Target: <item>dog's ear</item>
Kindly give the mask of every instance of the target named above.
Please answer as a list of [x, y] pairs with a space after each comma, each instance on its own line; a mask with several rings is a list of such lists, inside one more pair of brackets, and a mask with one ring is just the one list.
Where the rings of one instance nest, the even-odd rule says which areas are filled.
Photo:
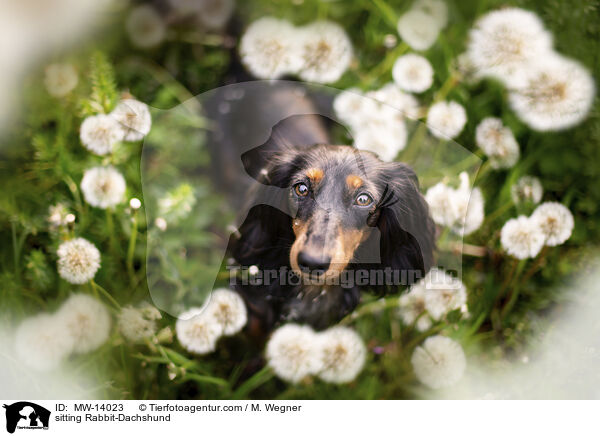
[[250, 209], [243, 223], [238, 230], [237, 239], [234, 235], [230, 242], [229, 251], [240, 265], [246, 266], [255, 265], [262, 269], [267, 268], [277, 268], [282, 265], [282, 260], [287, 261], [287, 252], [294, 240], [288, 189], [292, 175], [300, 168], [304, 159], [303, 154], [296, 152], [282, 152], [272, 154], [265, 167], [264, 172], [259, 175], [259, 181], [249, 193]]
[[402, 271], [406, 278], [407, 284], [411, 284], [423, 276], [432, 267], [435, 247], [435, 226], [430, 216], [428, 205], [419, 190], [418, 180], [416, 174], [408, 165], [397, 162], [386, 163], [381, 174], [381, 183], [384, 188], [384, 194], [379, 203], [373, 223], [380, 231], [380, 253], [383, 266]]

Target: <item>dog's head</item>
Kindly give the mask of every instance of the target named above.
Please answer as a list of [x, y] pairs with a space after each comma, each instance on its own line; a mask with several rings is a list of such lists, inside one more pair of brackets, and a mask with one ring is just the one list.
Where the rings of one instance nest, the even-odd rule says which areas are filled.
[[344, 270], [360, 264], [376, 265], [380, 269], [390, 267], [395, 270], [412, 271], [417, 278], [429, 269], [433, 261], [434, 237], [434, 226], [429, 216], [427, 205], [419, 191], [416, 175], [406, 164], [381, 162], [373, 153], [360, 151], [348, 146], [316, 145], [308, 148], [283, 150], [272, 154], [262, 172], [261, 183], [278, 189], [279, 207], [264, 206], [261, 210], [250, 213], [240, 230], [241, 236], [234, 254], [242, 264], [264, 264], [264, 259], [279, 259], [280, 264], [288, 263], [294, 271], [306, 280], [335, 278]]

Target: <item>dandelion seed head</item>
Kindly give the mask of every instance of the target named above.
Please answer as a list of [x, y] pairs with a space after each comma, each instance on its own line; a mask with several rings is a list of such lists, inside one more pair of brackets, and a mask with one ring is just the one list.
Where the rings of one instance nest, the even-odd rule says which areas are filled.
[[432, 323], [430, 316], [426, 313], [425, 302], [425, 288], [422, 286], [412, 286], [410, 290], [399, 298], [400, 317], [405, 325], [409, 326], [416, 322], [415, 328], [419, 331], [426, 331], [431, 327]]
[[80, 187], [86, 202], [95, 207], [105, 209], [116, 206], [123, 201], [126, 187], [125, 178], [114, 167], [110, 166], [104, 167], [94, 167], [86, 170], [82, 179]]
[[397, 29], [402, 40], [415, 50], [420, 51], [427, 50], [434, 44], [438, 37], [440, 31], [440, 27], [436, 18], [422, 10], [416, 9], [412, 9], [401, 16], [398, 22]]
[[207, 315], [213, 317], [216, 323], [221, 327], [223, 335], [228, 336], [238, 333], [247, 323], [247, 312], [245, 304], [239, 294], [228, 289], [217, 289], [212, 292], [205, 308]]
[[455, 138], [463, 129], [467, 121], [467, 117], [466, 112], [463, 106], [453, 101], [443, 101], [434, 104], [430, 107], [427, 116], [427, 126], [432, 135], [441, 139]]
[[111, 324], [110, 314], [104, 305], [92, 297], [84, 294], [73, 294], [65, 301], [55, 316], [65, 325], [65, 333], [71, 335], [73, 339], [73, 352], [78, 353], [86, 353], [96, 349], [106, 342], [109, 336]]
[[572, 214], [568, 208], [561, 204], [556, 202], [545, 202], [538, 206], [533, 213], [531, 218], [540, 228], [545, 237], [545, 245], [550, 246], [557, 246], [562, 244], [571, 237], [574, 226], [574, 219]]
[[16, 330], [15, 335], [15, 345], [18, 358], [28, 367], [38, 371], [49, 371], [57, 368], [66, 356], [72, 351], [74, 343], [73, 337], [66, 333], [64, 324], [55, 316], [48, 314], [41, 314], [23, 320]]
[[466, 289], [461, 280], [452, 276], [443, 270], [438, 268], [432, 268], [423, 279], [416, 283], [411, 289], [415, 288], [419, 294], [424, 295], [424, 306], [426, 311], [434, 320], [439, 321], [448, 313], [454, 310], [461, 309], [467, 304], [467, 294]]
[[557, 55], [553, 55], [546, 58], [534, 67], [528, 69], [527, 73], [522, 85], [514, 87], [509, 94], [509, 103], [519, 118], [534, 130], [547, 131], [564, 130], [582, 122], [590, 111], [595, 95], [595, 86], [593, 78], [587, 70], [577, 62]]
[[[378, 90], [372, 91], [367, 93], [366, 96], [394, 109], [395, 111], [387, 111], [391, 112], [390, 118], [402, 119], [404, 118], [415, 119], [419, 117], [420, 107], [419, 102], [415, 96], [411, 94], [402, 91], [396, 83], [392, 82], [386, 84]], [[370, 112], [364, 112], [368, 114]]]
[[137, 47], [144, 49], [155, 47], [162, 43], [166, 36], [166, 25], [161, 16], [151, 5], [142, 5], [134, 8], [129, 14], [125, 24], [127, 33], [132, 44]]
[[247, 29], [240, 42], [240, 54], [242, 62], [253, 75], [261, 79], [275, 79], [287, 74], [296, 74], [302, 65], [302, 53], [298, 41], [298, 32], [291, 23], [271, 17], [265, 17], [253, 22]]
[[144, 103], [134, 99], [123, 99], [109, 115], [116, 120], [120, 128], [122, 139], [126, 141], [137, 141], [142, 139], [150, 132], [152, 121], [148, 106]]
[[347, 383], [355, 379], [362, 369], [366, 359], [366, 348], [362, 339], [354, 330], [346, 327], [334, 327], [318, 334], [318, 344], [321, 363], [321, 369], [318, 374], [321, 379], [330, 383]]
[[476, 22], [469, 36], [468, 50], [470, 58], [478, 72], [483, 75], [492, 76], [504, 80], [516, 80], [516, 76], [552, 51], [552, 38], [550, 33], [546, 31], [540, 19], [534, 13], [518, 8], [504, 8], [484, 15]]
[[56, 205], [51, 205], [49, 208], [49, 212], [47, 218], [47, 220], [50, 225], [50, 227], [55, 228], [66, 226], [69, 222], [67, 218], [70, 214], [68, 210], [65, 205], [61, 203], [57, 203]]
[[499, 118], [488, 117], [481, 121], [476, 129], [476, 142], [479, 148], [489, 157], [492, 168], [510, 168], [515, 165], [519, 158], [520, 154], [520, 150], [517, 142], [512, 132], [509, 128], [504, 126]]
[[90, 242], [83, 238], [76, 238], [71, 240], [64, 242], [59, 246], [57, 252], [58, 260], [57, 262], [59, 275], [65, 280], [73, 284], [82, 284], [87, 282], [93, 278], [100, 267], [100, 253], [96, 247]]
[[506, 222], [502, 228], [501, 233], [501, 244], [508, 254], [518, 259], [525, 259], [537, 256], [544, 244], [545, 236], [537, 222], [529, 217], [524, 216], [520, 216]]
[[437, 25], [440, 29], [444, 28], [448, 22], [448, 10], [445, 1], [441, 0], [418, 0], [412, 5], [411, 9], [415, 10], [419, 10], [432, 17], [435, 21]]
[[90, 151], [98, 155], [105, 155], [111, 153], [115, 143], [122, 139], [122, 133], [119, 125], [111, 116], [101, 114], [90, 116], [85, 119], [81, 125], [80, 130], [80, 140], [84, 147]]
[[394, 64], [392, 71], [392, 75], [395, 83], [404, 91], [419, 93], [423, 92], [430, 88], [433, 83], [433, 69], [427, 59], [422, 56], [415, 54], [407, 54], [398, 58]]
[[73, 65], [64, 63], [65, 64], [54, 64], [48, 65], [45, 69], [45, 74], [44, 83], [49, 94], [55, 97], [63, 97], [70, 93], [77, 85], [78, 81], [78, 75], [76, 70]]
[[344, 29], [336, 23], [329, 21], [318, 21], [301, 28], [300, 42], [303, 62], [299, 74], [300, 79], [310, 82], [323, 83], [335, 83], [349, 67], [353, 54], [353, 49], [351, 41]]
[[156, 334], [157, 328], [157, 320], [160, 320], [162, 317], [159, 311], [154, 307], [147, 303], [137, 307], [129, 306], [123, 307], [118, 317], [118, 328], [124, 338], [133, 343], [140, 343]]
[[222, 332], [222, 327], [217, 323], [213, 317], [207, 315], [204, 308], [194, 308], [182, 313], [176, 323], [176, 334], [179, 341], [184, 348], [193, 353], [200, 354], [207, 354], [213, 352], [216, 348], [216, 344]]
[[511, 196], [515, 204], [529, 202], [536, 204], [541, 201], [543, 194], [543, 188], [541, 182], [537, 177], [529, 176], [522, 176], [511, 188]]
[[318, 341], [317, 336], [310, 327], [293, 324], [287, 324], [275, 330], [267, 344], [266, 351], [266, 356], [268, 364], [279, 378], [292, 383], [297, 383], [307, 376], [317, 373], [321, 368], [321, 363], [317, 346]]
[[420, 382], [433, 389], [438, 389], [448, 387], [457, 383], [462, 377], [466, 368], [466, 358], [463, 350], [460, 344], [453, 340], [443, 336], [438, 335], [427, 338], [422, 345], [417, 347], [413, 353], [411, 361], [416, 377]]

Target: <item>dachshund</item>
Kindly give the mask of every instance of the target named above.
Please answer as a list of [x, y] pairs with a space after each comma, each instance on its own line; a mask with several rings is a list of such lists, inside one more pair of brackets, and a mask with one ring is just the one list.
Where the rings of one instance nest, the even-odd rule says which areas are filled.
[[[241, 272], [231, 286], [244, 298], [249, 311], [249, 328], [264, 335], [281, 323], [293, 322], [311, 325], [314, 329], [324, 329], [336, 323], [355, 309], [364, 290], [382, 295], [399, 291], [425, 275], [433, 264], [435, 226], [429, 214], [428, 205], [420, 192], [416, 173], [407, 165], [400, 162], [382, 162], [373, 152], [361, 151], [349, 145], [334, 145], [329, 142], [327, 130], [331, 130], [331, 120], [318, 114], [306, 95], [290, 91], [289, 86], [271, 87], [267, 90], [261, 89], [260, 105], [268, 107], [268, 111], [277, 113], [281, 120], [274, 126], [267, 141], [241, 154], [242, 170], [255, 181], [245, 195], [249, 205], [244, 209], [245, 219], [231, 238], [227, 251]], [[220, 119], [219, 128], [231, 129], [233, 124]], [[244, 117], [251, 117], [256, 107], [245, 102], [244, 107], [253, 107], [252, 111], [244, 111]], [[220, 151], [236, 145], [221, 142], [218, 147]], [[303, 108], [295, 111], [288, 109], [299, 105]], [[251, 127], [254, 120], [246, 118]]]

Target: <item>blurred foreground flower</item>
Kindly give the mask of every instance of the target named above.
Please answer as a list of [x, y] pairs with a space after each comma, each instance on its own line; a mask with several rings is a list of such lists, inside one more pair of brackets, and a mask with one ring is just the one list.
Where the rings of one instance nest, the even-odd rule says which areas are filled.
[[533, 64], [552, 52], [552, 38], [550, 33], [546, 31], [540, 19], [534, 13], [518, 8], [505, 8], [490, 12], [478, 19], [470, 33], [467, 53], [478, 74], [485, 76], [491, 76], [507, 82], [512, 83], [519, 80], [521, 74]]
[[154, 307], [148, 303], [144, 303], [139, 307], [128, 306], [123, 308], [118, 317], [118, 328], [124, 338], [133, 343], [139, 343], [153, 336], [157, 330], [157, 320], [160, 320], [162, 317], [159, 311]]
[[127, 141], [136, 141], [140, 140], [150, 132], [152, 122], [150, 113], [147, 105], [134, 99], [123, 99], [109, 115], [116, 120], [121, 130], [121, 139]]
[[240, 55], [244, 64], [252, 74], [261, 79], [275, 79], [287, 74], [298, 74], [302, 80], [320, 83], [332, 83], [338, 80], [349, 66], [353, 53], [351, 41], [342, 27], [335, 23], [328, 21], [318, 21], [297, 29], [289, 22], [271, 17], [263, 17], [250, 25], [242, 37], [240, 44]]
[[154, 47], [162, 43], [166, 35], [166, 26], [160, 14], [150, 5], [142, 5], [134, 8], [129, 14], [126, 21], [126, 30], [133, 45], [144, 49]]
[[498, 118], [489, 117], [482, 120], [476, 128], [476, 142], [479, 148], [489, 157], [492, 168], [510, 168], [515, 165], [519, 158], [520, 154], [519, 146], [511, 130], [507, 127], [503, 126], [502, 120]]
[[105, 155], [112, 152], [114, 144], [122, 139], [123, 135], [120, 126], [113, 117], [103, 114], [90, 116], [85, 119], [81, 125], [80, 130], [80, 139], [85, 148], [98, 155]]
[[419, 55], [413, 54], [407, 54], [398, 58], [395, 63], [392, 70], [392, 75], [395, 83], [404, 91], [419, 93], [423, 92], [430, 88], [433, 83], [433, 69], [427, 59]]
[[556, 202], [545, 202], [538, 206], [533, 213], [531, 218], [536, 224], [540, 226], [541, 230], [545, 237], [545, 245], [550, 246], [556, 246], [562, 244], [570, 238], [574, 225], [574, 219], [572, 214], [568, 208], [561, 204]]
[[100, 253], [96, 247], [90, 242], [83, 238], [76, 238], [71, 240], [64, 242], [59, 246], [57, 251], [58, 259], [58, 272], [61, 277], [70, 283], [75, 284], [82, 284], [92, 280], [100, 266]]
[[331, 328], [323, 332], [318, 334], [318, 346], [320, 354], [321, 368], [318, 374], [319, 378], [327, 382], [334, 383], [347, 383], [355, 379], [358, 374], [362, 371], [366, 358], [366, 348], [361, 337], [353, 330], [349, 328], [340, 326]]
[[206, 316], [212, 317], [222, 330], [222, 334], [228, 336], [238, 333], [247, 323], [247, 313], [245, 303], [238, 293], [224, 288], [213, 290], [205, 308]]
[[509, 95], [509, 101], [512, 108], [520, 119], [534, 130], [545, 131], [563, 130], [579, 123], [586, 117], [592, 105], [595, 95], [595, 87], [593, 79], [589, 72], [577, 62], [558, 55], [554, 54], [546, 57], [527, 70], [521, 84], [511, 88]]
[[511, 196], [514, 203], [517, 204], [530, 202], [535, 205], [541, 201], [543, 194], [543, 188], [539, 179], [531, 176], [522, 176], [511, 188]]
[[81, 188], [85, 201], [91, 205], [103, 209], [112, 208], [123, 201], [126, 187], [125, 180], [121, 173], [111, 166], [105, 167], [94, 167], [86, 170], [81, 182]]
[[317, 335], [310, 327], [293, 324], [287, 324], [275, 330], [267, 344], [266, 351], [266, 356], [268, 364], [279, 378], [292, 383], [297, 383], [307, 376], [317, 373], [321, 367], [317, 345]]
[[222, 328], [213, 317], [207, 316], [204, 308], [193, 308], [179, 315], [179, 318], [176, 323], [176, 334], [179, 341], [184, 348], [193, 353], [200, 354], [206, 354], [214, 351], [218, 340], [222, 332]]
[[436, 224], [448, 227], [455, 233], [463, 236], [474, 232], [480, 227], [484, 219], [484, 201], [480, 188], [476, 188], [470, 189], [468, 174], [464, 172], [459, 175], [460, 181], [460, 186], [456, 189], [441, 182], [428, 189], [426, 193], [425, 198], [430, 208], [431, 215]]
[[443, 101], [434, 104], [430, 107], [427, 116], [427, 126], [432, 135], [441, 139], [455, 138], [463, 129], [467, 121], [466, 111], [463, 106], [453, 101]]
[[518, 259], [525, 259], [537, 256], [544, 244], [544, 235], [539, 224], [534, 220], [528, 217], [522, 215], [517, 218], [511, 219], [506, 222], [502, 228], [501, 233], [501, 244], [508, 254]]
[[433, 389], [437, 389], [451, 386], [458, 382], [462, 377], [466, 368], [466, 360], [464, 352], [460, 344], [453, 340], [443, 336], [437, 335], [426, 339], [422, 345], [417, 347], [412, 356], [411, 361], [415, 374], [420, 382]]
[[85, 353], [95, 350], [107, 340], [109, 336], [111, 323], [110, 314], [104, 305], [90, 296], [83, 294], [72, 294], [63, 304], [55, 316], [58, 317], [60, 323], [64, 324], [66, 328], [65, 334], [70, 335], [73, 339], [73, 346], [72, 351], [76, 353]]
[[76, 86], [78, 82], [78, 75], [73, 65], [69, 64], [51, 64], [46, 67], [44, 82], [47, 90], [49, 94], [55, 97], [63, 97], [72, 91]]
[[18, 327], [15, 334], [15, 343], [17, 355], [24, 364], [33, 369], [40, 371], [48, 371], [56, 368], [71, 351], [74, 343], [74, 337], [66, 330], [65, 325], [60, 322], [55, 316], [48, 314], [41, 314], [39, 315], [25, 319]]

